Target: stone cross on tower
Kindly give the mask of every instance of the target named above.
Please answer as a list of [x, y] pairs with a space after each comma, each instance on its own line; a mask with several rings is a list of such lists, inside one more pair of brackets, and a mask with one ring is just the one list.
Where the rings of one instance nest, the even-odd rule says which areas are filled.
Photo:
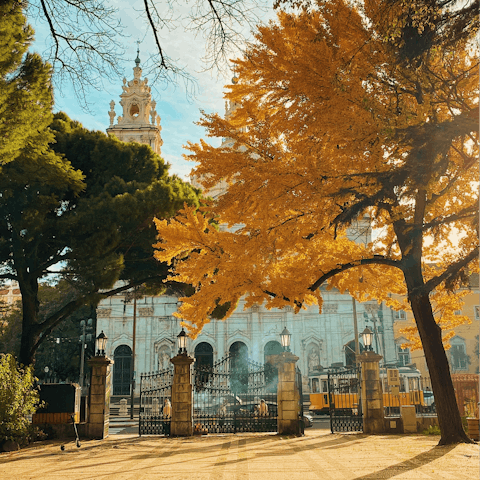
[[121, 99], [119, 103], [123, 110], [122, 115], [117, 117], [117, 125], [114, 124], [115, 115], [115, 102], [110, 102], [110, 111], [108, 112], [110, 119], [110, 125], [106, 132], [115, 136], [120, 140], [126, 142], [136, 142], [150, 145], [154, 152], [160, 155], [163, 142], [160, 133], [161, 129], [160, 122], [160, 118], [155, 109], [157, 103], [152, 99], [151, 92], [147, 78], [142, 79], [142, 70], [140, 66], [139, 49], [137, 49], [137, 56], [135, 60], [135, 67], [133, 68], [134, 78], [128, 82], [125, 77], [123, 80]]

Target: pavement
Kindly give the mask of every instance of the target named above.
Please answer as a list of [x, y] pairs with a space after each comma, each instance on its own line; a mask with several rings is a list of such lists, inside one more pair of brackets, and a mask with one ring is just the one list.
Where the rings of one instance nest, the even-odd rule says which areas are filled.
[[144, 480], [148, 479], [191, 480], [281, 480], [360, 480], [401, 479], [470, 480], [479, 478], [479, 446], [470, 444], [438, 447], [439, 436], [403, 435], [332, 434], [326, 429], [308, 429], [304, 437], [291, 437], [260, 433], [197, 436], [188, 438], [171, 438], [125, 434], [110, 435], [107, 439], [82, 441], [79, 449], [73, 441], [65, 443], [63, 452], [60, 441], [38, 442], [20, 451], [0, 454], [0, 479], [17, 480], [35, 479], [98, 480]]

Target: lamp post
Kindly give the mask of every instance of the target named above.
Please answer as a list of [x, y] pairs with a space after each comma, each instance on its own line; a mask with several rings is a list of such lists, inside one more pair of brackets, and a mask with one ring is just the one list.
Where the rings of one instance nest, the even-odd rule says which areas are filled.
[[109, 428], [110, 395], [111, 379], [111, 366], [113, 363], [106, 354], [106, 345], [108, 338], [102, 330], [95, 340], [95, 355], [88, 360], [91, 372], [91, 379], [89, 397], [89, 413], [88, 418], [87, 435], [93, 438], [97, 438], [102, 439], [108, 436]]
[[373, 333], [369, 327], [367, 326], [362, 333], [363, 342], [366, 350], [368, 351], [372, 351], [372, 347], [371, 345], [372, 343]]
[[187, 341], [187, 337], [186, 333], [183, 328], [177, 337], [178, 341], [178, 348], [179, 346], [178, 354], [181, 355], [181, 354], [186, 355], [187, 353], [186, 345]]
[[106, 347], [106, 343], [108, 339], [108, 337], [104, 334], [103, 329], [100, 334], [96, 337], [96, 356], [101, 356], [105, 357], [106, 355], [105, 351]]
[[284, 350], [289, 352], [290, 350], [291, 334], [286, 327], [285, 327], [281, 333], [280, 335], [281, 339], [281, 344]]

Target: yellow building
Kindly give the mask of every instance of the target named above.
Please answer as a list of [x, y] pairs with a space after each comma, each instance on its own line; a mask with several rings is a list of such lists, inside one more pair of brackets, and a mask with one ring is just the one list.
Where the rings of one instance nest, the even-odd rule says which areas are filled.
[[[470, 277], [470, 285], [469, 292], [463, 299], [465, 303], [461, 310], [454, 313], [467, 316], [472, 320], [470, 324], [461, 325], [455, 328], [455, 335], [450, 341], [451, 348], [447, 350], [447, 356], [449, 360], [451, 373], [454, 374], [472, 374], [479, 373], [479, 339], [480, 317], [479, 277], [477, 273]], [[413, 350], [401, 348], [402, 343], [408, 343], [407, 339], [402, 335], [401, 330], [411, 325], [414, 320], [412, 312], [399, 311], [395, 313], [394, 330], [394, 334], [398, 357], [401, 361], [401, 365], [415, 364], [425, 378], [429, 376], [423, 351], [423, 349]]]
[[12, 306], [21, 301], [21, 295], [18, 283], [12, 282], [11, 284], [0, 286], [0, 304], [7, 306]]

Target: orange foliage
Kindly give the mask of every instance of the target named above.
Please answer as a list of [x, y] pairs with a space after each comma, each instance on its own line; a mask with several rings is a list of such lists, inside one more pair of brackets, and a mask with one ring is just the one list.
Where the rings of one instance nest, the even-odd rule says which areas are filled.
[[[206, 128], [209, 136], [228, 139], [218, 148], [203, 142], [188, 145], [187, 158], [198, 163], [193, 172], [207, 190], [224, 181], [226, 192], [203, 211], [186, 206], [174, 221], [156, 221], [159, 237], [155, 255], [159, 260], [173, 262], [172, 279], [193, 284], [197, 292], [183, 301], [178, 315], [187, 322], [193, 336], [201, 330], [218, 302], [231, 304], [227, 319], [240, 297], [246, 296], [247, 306], [264, 302], [268, 308], [290, 305], [297, 310], [306, 304], [323, 303], [317, 284], [328, 280], [330, 287], [349, 292], [359, 300], [378, 299], [397, 309], [409, 308], [391, 296], [412, 294], [413, 286], [407, 291], [409, 270], [413, 265], [424, 264], [422, 288], [433, 292], [432, 299], [442, 313], [436, 317], [446, 329], [454, 327], [460, 319], [452, 314], [461, 296], [447, 293], [455, 276], [468, 268], [476, 272], [478, 181], [476, 162], [478, 134], [478, 68], [475, 48], [463, 41], [453, 49], [436, 49], [419, 69], [402, 68], [375, 17], [376, 0], [369, 1], [364, 12], [341, 0], [318, 2], [315, 12], [295, 14], [279, 13], [277, 21], [258, 28], [256, 42], [248, 46], [243, 59], [236, 60], [239, 82], [229, 86], [227, 97], [233, 110], [226, 120], [215, 114], [205, 114], [199, 124]], [[352, 241], [346, 235], [351, 221], [368, 214], [378, 237], [366, 245]], [[213, 221], [229, 226], [231, 230], [213, 228]]]

